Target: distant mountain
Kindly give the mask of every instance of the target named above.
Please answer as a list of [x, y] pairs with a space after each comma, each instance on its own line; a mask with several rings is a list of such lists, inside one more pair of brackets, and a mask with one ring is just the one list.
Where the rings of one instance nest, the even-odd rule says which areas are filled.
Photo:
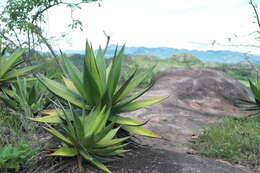
[[[239, 63], [245, 61], [246, 57], [249, 57], [251, 62], [255, 63], [260, 64], [260, 55], [247, 54], [239, 52], [234, 51], [220, 50], [207, 50], [209, 51], [195, 50], [182, 49], [163, 47], [152, 48], [144, 47], [126, 47], [125, 52], [127, 54], [132, 55], [145, 54], [149, 54], [160, 57], [161, 58], [167, 58], [171, 56], [176, 53], [184, 53], [182, 52], [190, 53], [198, 57], [201, 61], [206, 62], [211, 62], [228, 64], [232, 64]], [[112, 45], [108, 47], [106, 56], [109, 57], [113, 56], [116, 46]], [[63, 52], [73, 54], [76, 54], [74, 53], [84, 54], [84, 50], [68, 50]]]

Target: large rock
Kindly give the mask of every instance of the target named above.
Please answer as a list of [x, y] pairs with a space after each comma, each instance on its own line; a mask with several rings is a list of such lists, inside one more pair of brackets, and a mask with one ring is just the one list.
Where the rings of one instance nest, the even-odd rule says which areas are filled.
[[237, 98], [247, 98], [247, 89], [236, 80], [222, 72], [205, 68], [178, 68], [165, 71], [158, 74], [153, 78], [155, 84], [152, 90], [142, 97], [149, 97], [167, 95], [170, 97], [162, 102], [143, 109], [138, 110], [132, 113], [126, 115], [129, 116], [133, 116], [140, 120], [145, 121], [151, 119], [147, 126], [150, 128], [168, 140], [159, 140], [147, 138], [141, 138], [143, 143], [159, 148], [175, 151], [181, 151], [185, 152], [191, 150], [188, 142], [194, 134], [198, 134], [203, 127], [212, 123], [214, 123], [224, 116], [237, 116], [241, 115], [240, 111], [234, 105]]
[[111, 165], [113, 173], [248, 173], [250, 172], [240, 168], [236, 168], [226, 164], [198, 156], [175, 152], [170, 152], [165, 150], [151, 149], [145, 148], [140, 150], [129, 152], [124, 159], [120, 160]]

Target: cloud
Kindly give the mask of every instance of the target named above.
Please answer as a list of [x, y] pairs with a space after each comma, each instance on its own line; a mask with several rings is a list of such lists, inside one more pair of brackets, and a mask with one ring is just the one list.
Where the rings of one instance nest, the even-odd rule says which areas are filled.
[[[126, 43], [130, 46], [146, 46], [153, 47], [162, 46], [184, 48], [199, 48], [190, 42], [197, 42], [204, 43], [204, 48], [215, 39], [224, 43], [227, 39], [235, 34], [239, 35], [245, 35], [257, 29], [253, 23], [253, 16], [252, 10], [245, 0], [191, 0], [187, 1], [169, 0], [103, 0], [101, 8], [95, 3], [82, 6], [82, 10], [75, 15], [83, 21], [85, 32], [82, 33], [77, 31], [73, 32], [65, 28], [69, 23], [70, 13], [64, 8], [54, 9], [49, 14], [49, 26], [46, 31], [53, 35], [57, 35], [61, 32], [68, 32], [71, 38], [71, 44], [63, 43], [59, 43], [59, 46], [64, 49], [82, 49], [86, 38], [92, 41], [95, 47], [99, 44], [105, 44], [105, 38], [103, 32], [105, 31], [112, 36], [112, 43], [117, 43], [121, 44]], [[244, 43], [246, 40], [240, 39]]]

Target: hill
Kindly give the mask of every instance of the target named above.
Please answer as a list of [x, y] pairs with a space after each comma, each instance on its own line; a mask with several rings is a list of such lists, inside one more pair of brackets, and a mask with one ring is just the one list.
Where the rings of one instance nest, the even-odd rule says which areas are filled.
[[[190, 53], [198, 57], [201, 61], [206, 62], [211, 62], [225, 64], [232, 64], [241, 63], [239, 62], [245, 61], [246, 57], [250, 57], [250, 61], [254, 62], [252, 63], [260, 64], [260, 55], [247, 54], [245, 53], [233, 51], [223, 50], [209, 50], [205, 51], [199, 50], [194, 50], [182, 49], [163, 47], [152, 48], [146, 47], [126, 47], [125, 52], [126, 54], [133, 55], [148, 54], [156, 56], [163, 59], [172, 56], [173, 54], [180, 53]], [[107, 53], [107, 57], [109, 57], [113, 56], [113, 51], [114, 53], [116, 46], [112, 45], [108, 47]], [[72, 54], [75, 53], [84, 54], [84, 50], [66, 50], [63, 52]]]

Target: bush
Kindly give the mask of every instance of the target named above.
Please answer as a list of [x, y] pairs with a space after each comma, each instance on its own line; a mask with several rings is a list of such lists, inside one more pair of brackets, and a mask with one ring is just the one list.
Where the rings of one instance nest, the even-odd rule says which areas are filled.
[[247, 119], [241, 119], [235, 120], [226, 118], [221, 123], [213, 125], [213, 126], [205, 128], [202, 135], [195, 141], [193, 147], [201, 154], [209, 157], [225, 159], [233, 163], [241, 163], [241, 162], [249, 164], [256, 168], [260, 163], [259, 154], [260, 156], [260, 134], [259, 136], [260, 128], [260, 122], [258, 118], [251, 119], [245, 120]]

